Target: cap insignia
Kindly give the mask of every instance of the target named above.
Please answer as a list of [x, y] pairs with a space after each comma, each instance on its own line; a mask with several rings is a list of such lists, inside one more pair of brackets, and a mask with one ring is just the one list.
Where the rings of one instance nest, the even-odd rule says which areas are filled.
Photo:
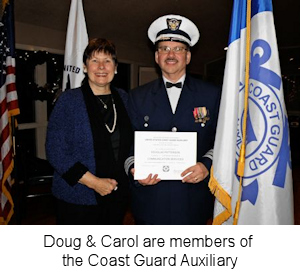
[[183, 20], [180, 20], [173, 18], [171, 19], [167, 19], [167, 24], [169, 29], [173, 31], [174, 31], [178, 30], [182, 21]]

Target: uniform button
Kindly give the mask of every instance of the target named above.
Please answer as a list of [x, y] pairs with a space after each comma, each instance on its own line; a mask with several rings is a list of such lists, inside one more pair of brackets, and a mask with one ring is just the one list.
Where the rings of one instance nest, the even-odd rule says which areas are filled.
[[177, 132], [177, 128], [175, 127], [173, 127], [172, 130], [172, 132]]

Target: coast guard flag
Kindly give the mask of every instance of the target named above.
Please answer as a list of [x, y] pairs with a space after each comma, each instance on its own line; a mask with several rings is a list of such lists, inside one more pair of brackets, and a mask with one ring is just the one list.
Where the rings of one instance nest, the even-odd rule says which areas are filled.
[[83, 68], [83, 53], [88, 43], [88, 37], [83, 9], [82, 0], [72, 0], [70, 10], [68, 24], [67, 32], [65, 49], [64, 66], [63, 81], [62, 90], [79, 87], [81, 86], [81, 83], [84, 77]]
[[[277, 44], [273, 16], [272, 0], [252, 0], [251, 7], [250, 71], [249, 82], [249, 92], [247, 118], [245, 168], [244, 173], [239, 216], [237, 224], [294, 224], [292, 183], [289, 138], [288, 119], [285, 107]], [[246, 32], [246, 0], [235, 0], [234, 2], [222, 93], [213, 159], [213, 165], [209, 185], [216, 198], [214, 213], [214, 224], [233, 224], [233, 215], [238, 197], [239, 181], [237, 174], [237, 163], [243, 136], [242, 131], [244, 113]]]
[[13, 0], [6, 0], [1, 2], [4, 9], [2, 20], [0, 23], [0, 102], [0, 145], [1, 149], [0, 158], [0, 219], [0, 224], [7, 224], [10, 220], [13, 214], [13, 210], [14, 206], [11, 191], [14, 181], [12, 177], [13, 167], [14, 169], [12, 134], [12, 117], [19, 114], [18, 100], [15, 81], [15, 52], [14, 25]]

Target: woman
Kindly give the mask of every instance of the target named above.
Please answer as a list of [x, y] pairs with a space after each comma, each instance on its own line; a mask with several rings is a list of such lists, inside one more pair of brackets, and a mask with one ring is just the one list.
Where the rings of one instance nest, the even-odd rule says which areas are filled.
[[128, 182], [123, 165], [133, 141], [133, 135], [126, 109], [127, 105], [127, 93], [123, 90], [111, 87], [111, 82], [117, 72], [117, 61], [115, 45], [110, 41], [105, 39], [98, 38], [91, 40], [85, 50], [83, 58], [85, 78], [81, 87], [63, 92], [52, 111], [48, 126], [46, 147], [47, 158], [55, 170], [52, 189], [53, 194], [57, 199], [57, 224], [122, 224], [128, 202]]

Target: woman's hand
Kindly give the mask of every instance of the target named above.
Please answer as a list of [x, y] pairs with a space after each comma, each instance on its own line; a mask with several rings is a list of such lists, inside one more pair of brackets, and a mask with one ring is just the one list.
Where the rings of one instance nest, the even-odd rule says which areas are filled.
[[95, 184], [93, 189], [102, 196], [104, 196], [110, 194], [112, 191], [117, 190], [117, 184], [118, 184], [116, 180], [108, 178], [97, 178], [98, 181]]
[[94, 190], [102, 196], [104, 196], [110, 194], [112, 191], [117, 190], [117, 182], [115, 179], [105, 178], [100, 178], [96, 176], [89, 172], [86, 172], [79, 181], [81, 183]]

